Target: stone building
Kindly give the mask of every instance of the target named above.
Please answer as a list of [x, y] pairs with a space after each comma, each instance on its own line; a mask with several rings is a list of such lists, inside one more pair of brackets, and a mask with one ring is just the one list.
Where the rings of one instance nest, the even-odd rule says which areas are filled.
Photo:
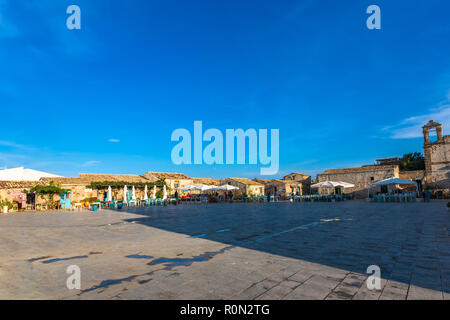
[[294, 172], [290, 174], [285, 176], [284, 176], [282, 180], [290, 180], [295, 181], [301, 184], [301, 194], [309, 194], [311, 189], [310, 190], [311, 182], [311, 177], [310, 175]]
[[375, 162], [376, 165], [400, 165], [400, 158], [398, 157], [392, 157], [388, 158], [384, 158], [376, 159]]
[[[355, 193], [356, 198], [367, 198], [369, 190], [374, 182], [394, 177], [399, 177], [399, 166], [397, 165], [384, 166], [380, 165], [366, 165], [358, 168], [332, 169], [327, 170], [320, 174], [317, 175], [317, 182], [330, 181], [341, 181], [351, 183], [356, 186], [353, 188], [346, 188], [342, 191], [345, 193]], [[323, 190], [319, 189], [319, 193], [328, 193], [329, 190]]]
[[165, 179], [166, 184], [170, 192], [175, 193], [175, 190], [180, 187], [184, 187], [193, 184], [193, 179], [181, 173], [175, 173], [155, 172], [148, 172], [144, 174], [143, 173], [142, 177], [148, 180], [154, 182], [163, 179]]
[[[81, 202], [86, 199], [95, 198], [102, 201], [105, 199], [108, 188], [108, 183], [121, 182], [125, 183], [130, 191], [135, 184], [135, 190], [136, 198], [143, 198], [145, 188], [144, 184], [153, 182], [141, 176], [137, 175], [102, 174], [79, 174], [79, 177], [55, 178], [43, 178], [40, 180], [48, 185], [51, 181], [67, 191], [64, 196], [68, 205], [72, 202]], [[112, 195], [114, 200], [119, 200], [123, 199], [123, 186], [116, 186], [112, 185]], [[104, 183], [106, 184], [94, 189], [88, 187], [93, 183]], [[148, 188], [149, 196], [151, 191]]]
[[274, 179], [269, 181], [264, 184], [265, 188], [265, 194], [276, 195], [282, 197], [280, 198], [285, 198], [292, 195], [292, 193], [302, 195], [303, 193], [303, 187], [302, 183], [292, 180], [284, 180]]
[[225, 180], [225, 183], [239, 188], [239, 190], [234, 191], [234, 194], [239, 195], [248, 195], [246, 196], [253, 195], [259, 196], [265, 194], [265, 191], [264, 184], [245, 178], [229, 178]]
[[[450, 135], [443, 136], [442, 128], [442, 124], [430, 120], [427, 124], [423, 126], [425, 163], [425, 183], [434, 187], [448, 191], [450, 188]], [[430, 141], [430, 131], [435, 131], [437, 139], [434, 141]]]
[[205, 178], [192, 178], [193, 185], [201, 185], [203, 184], [208, 185], [219, 186], [225, 184], [226, 180], [226, 179]]
[[[37, 185], [45, 185], [45, 183], [38, 181], [0, 181], [0, 201], [6, 200], [15, 205], [19, 209], [27, 209], [27, 207], [30, 209], [34, 208], [34, 198], [27, 198], [27, 194], [23, 191], [28, 189], [28, 190]], [[40, 203], [40, 199], [38, 197], [37, 202]]]

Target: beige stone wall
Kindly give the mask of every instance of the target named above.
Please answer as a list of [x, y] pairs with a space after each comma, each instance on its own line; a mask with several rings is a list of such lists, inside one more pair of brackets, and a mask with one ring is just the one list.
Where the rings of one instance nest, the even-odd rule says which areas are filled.
[[[377, 189], [371, 186], [374, 182], [393, 177], [399, 177], [399, 172], [398, 167], [394, 168], [388, 168], [376, 170], [377, 169], [365, 170], [362, 168], [358, 171], [352, 171], [339, 173], [321, 174], [317, 175], [318, 182], [329, 181], [341, 181], [351, 183], [356, 186], [353, 188], [345, 188], [343, 193], [350, 193], [354, 192], [357, 198], [367, 198], [368, 192], [369, 185], [373, 191]], [[319, 189], [319, 193], [323, 194], [327, 194], [330, 190], [328, 189]], [[335, 192], [332, 189], [331, 193]]]
[[424, 147], [427, 156], [426, 159], [429, 163], [427, 163], [427, 183], [434, 184], [439, 188], [450, 189], [450, 136], [445, 136], [442, 142], [437, 142]]
[[233, 194], [241, 196], [247, 194], [247, 185], [243, 183], [241, 183], [237, 181], [229, 179], [230, 180], [226, 180], [227, 185], [228, 184], [239, 188], [239, 190], [237, 190], [233, 191]]
[[[83, 185], [63, 185], [62, 188], [67, 189], [72, 191], [71, 202], [81, 202], [85, 199], [90, 198], [96, 198], [100, 201], [103, 201], [105, 197], [105, 193], [109, 190], [107, 187], [99, 189], [90, 189]], [[119, 188], [114, 187], [112, 188], [113, 200], [123, 200], [123, 187]], [[144, 194], [145, 188], [140, 186], [135, 188], [136, 199], [144, 199]], [[149, 186], [147, 195], [150, 199], [153, 194], [153, 187]], [[131, 184], [126, 186], [129, 188], [127, 189], [132, 190], [133, 185]], [[157, 191], [163, 188], [157, 187]], [[168, 192], [170, 194], [169, 189]]]
[[15, 188], [11, 189], [0, 189], [0, 199], [3, 200], [10, 200], [8, 201], [13, 202], [14, 198], [12, 195], [12, 191], [22, 191], [23, 189], [24, 188], [20, 189]]
[[235, 186], [239, 188], [240, 189], [232, 192], [236, 195], [242, 196], [252, 194], [257, 196], [264, 195], [264, 185], [255, 184], [255, 185], [246, 184], [232, 179], [227, 179], [225, 183], [226, 183], [230, 185]]
[[285, 182], [277, 180], [273, 180], [268, 182], [265, 184], [265, 194], [268, 195], [269, 193], [274, 196], [275, 191], [275, 187], [277, 191], [277, 195], [284, 197], [289, 196], [293, 193], [297, 193], [297, 186], [300, 190], [300, 194], [303, 194], [303, 188], [302, 183], [299, 183], [295, 181], [289, 182]]
[[258, 196], [264, 195], [264, 186], [262, 185], [247, 185], [247, 195], [251, 195], [250, 194]]
[[412, 180], [413, 181], [419, 179], [423, 179], [425, 176], [425, 171], [423, 170], [416, 170], [412, 171], [400, 171], [399, 173], [399, 177], [402, 179]]
[[309, 194], [311, 191], [310, 187], [311, 185], [311, 176], [305, 174], [297, 173], [293, 173], [283, 177], [283, 180], [292, 180], [301, 183], [302, 194]]
[[[6, 189], [0, 189], [0, 196], [1, 200], [9, 200], [10, 202], [14, 202], [13, 190], [14, 191], [18, 191], [22, 192], [25, 189], [30, 189], [28, 188], [10, 188]], [[47, 197], [43, 198], [42, 197], [38, 195], [36, 201], [37, 204], [40, 205], [46, 203], [48, 198]], [[60, 196], [58, 195], [54, 195], [53, 197], [53, 201], [55, 202], [60, 201]]]
[[193, 180], [191, 179], [166, 179], [165, 182], [169, 189], [168, 191], [170, 194], [174, 194], [177, 188], [181, 187], [185, 187], [189, 185], [193, 185]]
[[[448, 192], [450, 188], [450, 136], [443, 136], [442, 124], [430, 120], [427, 124], [423, 126], [425, 162], [425, 183], [447, 191]], [[430, 135], [430, 130], [436, 129], [437, 141], [431, 142], [429, 135]]]

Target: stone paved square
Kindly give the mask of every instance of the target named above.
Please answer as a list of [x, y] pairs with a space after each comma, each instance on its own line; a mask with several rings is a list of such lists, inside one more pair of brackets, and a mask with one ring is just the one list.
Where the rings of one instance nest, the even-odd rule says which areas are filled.
[[[128, 208], [121, 211], [103, 210], [99, 212], [83, 211], [40, 212], [0, 215], [0, 299], [290, 299], [449, 299], [450, 287], [450, 268], [449, 213], [444, 202], [420, 203], [366, 203], [359, 200], [333, 203], [292, 203], [173, 205], [165, 207]], [[381, 290], [369, 290], [366, 285], [367, 269], [371, 264], [381, 267]], [[81, 290], [69, 290], [66, 286], [69, 265], [78, 265], [81, 271]]]

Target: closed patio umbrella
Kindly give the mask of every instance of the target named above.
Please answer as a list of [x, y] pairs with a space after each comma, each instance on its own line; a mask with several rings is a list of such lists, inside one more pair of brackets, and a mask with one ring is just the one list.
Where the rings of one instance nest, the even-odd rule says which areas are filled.
[[145, 185], [144, 194], [144, 200], [148, 200], [148, 195], [147, 192], [148, 194], [148, 189], [147, 185]]
[[156, 199], [156, 185], [154, 185], [153, 191], [153, 195], [152, 199]]
[[112, 200], [112, 190], [110, 185], [108, 188], [107, 201], [111, 202]]
[[135, 186], [133, 186], [132, 189], [132, 200], [136, 200], [135, 190]]
[[126, 203], [127, 203], [128, 191], [126, 184], [124, 187], [124, 198], [123, 202]]
[[163, 190], [163, 200], [166, 200], [167, 198], [167, 192], [166, 185], [164, 185]]

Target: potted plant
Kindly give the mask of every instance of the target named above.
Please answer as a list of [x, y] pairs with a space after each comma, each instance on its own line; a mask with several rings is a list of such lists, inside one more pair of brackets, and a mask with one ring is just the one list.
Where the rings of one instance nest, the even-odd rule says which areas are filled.
[[9, 200], [5, 199], [0, 202], [0, 206], [1, 208], [3, 213], [8, 213], [9, 211], [9, 210], [13, 209], [13, 202], [12, 204]]

